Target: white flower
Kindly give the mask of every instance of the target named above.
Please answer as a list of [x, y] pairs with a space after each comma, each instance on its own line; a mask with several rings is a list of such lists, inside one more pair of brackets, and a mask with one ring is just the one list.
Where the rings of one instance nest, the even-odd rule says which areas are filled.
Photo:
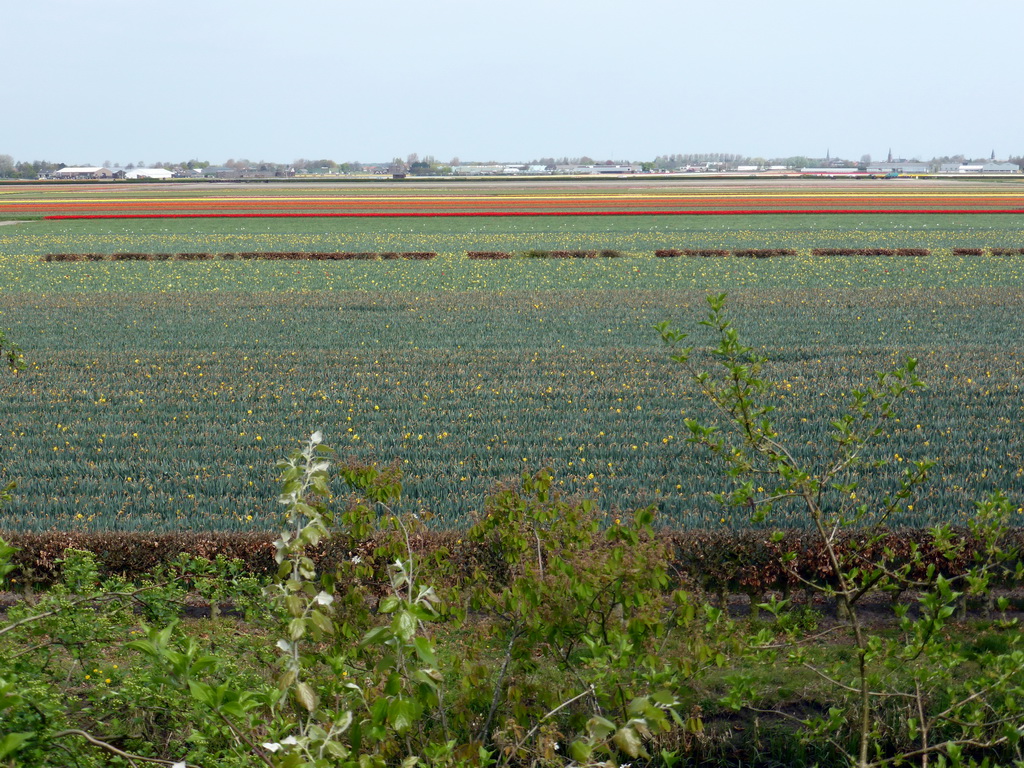
[[327, 594], [325, 591], [321, 591], [315, 598], [315, 602], [320, 605], [327, 606], [331, 605], [334, 599], [332, 595]]
[[[262, 747], [273, 753], [283, 749], [285, 745], [297, 745], [298, 742], [295, 736], [288, 736], [279, 742], [267, 743], [262, 743]], [[177, 768], [177, 766], [172, 767]]]
[[184, 761], [179, 761], [181, 762], [176, 762], [170, 767], [173, 768], [187, 768], [186, 762]]
[[357, 555], [351, 558], [350, 562], [353, 564], [357, 565], [362, 562], [361, 558]]

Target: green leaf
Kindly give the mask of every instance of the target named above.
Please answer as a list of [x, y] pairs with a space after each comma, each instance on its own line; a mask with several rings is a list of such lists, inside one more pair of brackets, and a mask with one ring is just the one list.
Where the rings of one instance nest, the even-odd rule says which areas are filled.
[[400, 698], [396, 698], [391, 701], [388, 707], [388, 713], [387, 717], [388, 721], [399, 735], [404, 735], [412, 725], [416, 718], [416, 708], [414, 702], [408, 699]]
[[375, 627], [367, 632], [364, 636], [361, 645], [365, 646], [385, 642], [393, 636], [389, 627]]
[[622, 752], [633, 758], [639, 757], [643, 749], [641, 740], [637, 732], [631, 727], [622, 727], [614, 735], [612, 740], [616, 747]]
[[196, 700], [209, 706], [214, 706], [214, 692], [210, 685], [192, 680], [188, 680], [188, 684], [192, 697]]
[[395, 617], [392, 623], [392, 630], [403, 642], [409, 642], [415, 634], [417, 627], [417, 620], [409, 611], [400, 611]]
[[14, 753], [18, 750], [29, 740], [35, 735], [31, 732], [15, 732], [6, 734], [0, 742], [0, 758], [3, 758]]
[[414, 644], [417, 655], [421, 661], [435, 667], [437, 663], [435, 655], [429, 639], [422, 636], [414, 638]]
[[300, 682], [295, 687], [295, 697], [299, 704], [309, 712], [315, 711], [318, 705], [318, 697], [310, 686], [304, 682]]
[[401, 605], [401, 601], [396, 595], [388, 595], [381, 600], [379, 607], [379, 612], [383, 614], [393, 613]]
[[577, 763], [581, 764], [585, 764], [589, 762], [593, 749], [589, 744], [581, 741], [573, 741], [569, 747], [569, 754], [571, 759]]
[[603, 740], [615, 731], [616, 727], [612, 721], [600, 716], [594, 716], [587, 723], [587, 732], [594, 740]]
[[326, 634], [333, 634], [334, 630], [334, 623], [326, 615], [315, 609], [310, 615], [310, 618], [315, 626], [320, 630]]

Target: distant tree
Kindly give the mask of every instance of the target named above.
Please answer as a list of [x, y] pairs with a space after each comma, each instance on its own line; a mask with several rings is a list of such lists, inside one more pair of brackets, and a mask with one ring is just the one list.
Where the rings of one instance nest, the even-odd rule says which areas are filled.
[[453, 167], [457, 167], [461, 164], [460, 160], [458, 156], [454, 156], [449, 162], [449, 165]]
[[417, 153], [412, 153], [407, 156], [406, 161], [407, 165], [411, 167], [413, 165], [419, 162], [419, 157]]
[[9, 177], [14, 175], [15, 167], [14, 158], [10, 155], [4, 154], [0, 154], [0, 177]]
[[861, 164], [866, 165], [871, 163], [872, 159], [870, 154], [863, 154], [860, 159]]

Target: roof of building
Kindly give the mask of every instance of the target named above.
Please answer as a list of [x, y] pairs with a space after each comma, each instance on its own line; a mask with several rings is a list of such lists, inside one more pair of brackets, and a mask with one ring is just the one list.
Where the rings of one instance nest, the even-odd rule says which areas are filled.
[[170, 171], [163, 168], [137, 168], [125, 173], [126, 178], [171, 178], [174, 174]]

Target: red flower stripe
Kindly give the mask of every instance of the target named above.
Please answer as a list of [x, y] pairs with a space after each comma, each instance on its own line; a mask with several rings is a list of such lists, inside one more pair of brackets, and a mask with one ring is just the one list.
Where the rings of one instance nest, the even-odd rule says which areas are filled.
[[68, 214], [43, 216], [45, 220], [117, 219], [182, 219], [205, 218], [451, 218], [474, 217], [548, 217], [571, 216], [699, 216], [776, 215], [883, 214], [1009, 214], [1024, 215], [1024, 208], [1003, 209], [824, 209], [764, 209], [696, 210], [576, 211], [494, 211], [472, 212], [402, 212], [290, 213], [268, 212], [226, 213], [154, 213], [132, 214]]

